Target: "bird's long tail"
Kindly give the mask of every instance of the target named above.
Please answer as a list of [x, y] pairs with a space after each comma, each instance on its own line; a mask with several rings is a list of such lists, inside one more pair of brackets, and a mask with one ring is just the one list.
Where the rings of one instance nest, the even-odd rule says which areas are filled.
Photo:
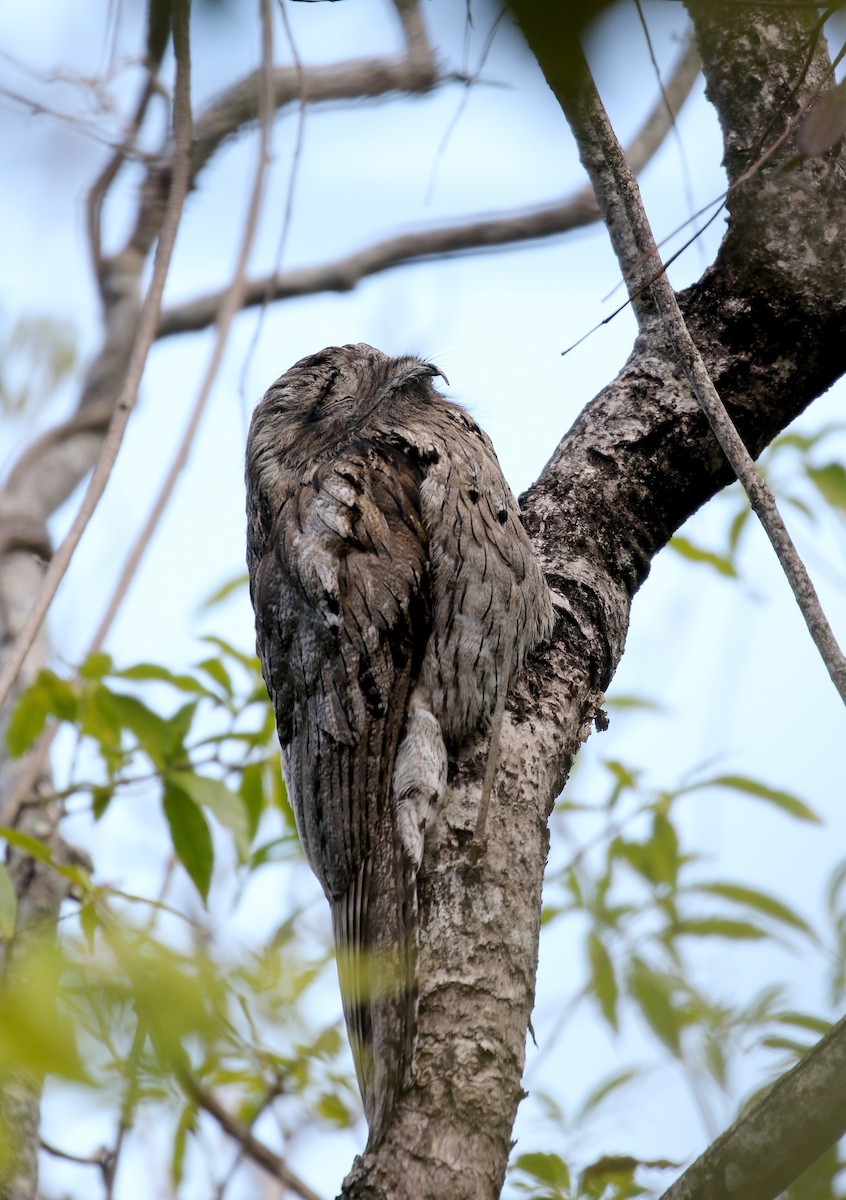
[[336, 952], [345, 1019], [369, 1128], [368, 1147], [372, 1148], [381, 1142], [401, 1091], [410, 1083], [417, 1023], [417, 923], [416, 870], [397, 838], [377, 839], [373, 851], [364, 861], [344, 897], [332, 903]]

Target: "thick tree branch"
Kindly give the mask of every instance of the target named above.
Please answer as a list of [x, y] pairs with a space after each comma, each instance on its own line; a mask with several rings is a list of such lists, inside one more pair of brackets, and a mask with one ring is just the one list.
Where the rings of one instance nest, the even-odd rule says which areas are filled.
[[775, 1082], [730, 1128], [721, 1135], [664, 1194], [661, 1200], [769, 1200], [785, 1191], [791, 1182], [846, 1133], [846, 1018], [838, 1023], [792, 1070]]
[[637, 181], [613, 130], [586, 63], [583, 59], [578, 70], [556, 93], [577, 140], [583, 162], [590, 175], [631, 296], [643, 323], [657, 314], [669, 340], [674, 355], [733, 470], [740, 481], [778, 557], [815, 644], [842, 699], [846, 702], [846, 661], [822, 609], [815, 588], [785, 526], [771, 490], [757, 470], [712, 381], [680, 311], [676, 296], [667, 278], [642, 201]]
[[[379, 1152], [359, 1158], [345, 1185], [344, 1196], [375, 1198], [407, 1194], [410, 1178], [419, 1196], [496, 1197], [501, 1187], [520, 1088], [525, 1032], [532, 1001], [548, 815], [623, 651], [632, 597], [648, 573], [650, 561], [689, 514], [732, 479], [732, 474], [657, 320], [646, 321], [625, 369], [583, 412], [524, 501], [525, 518], [554, 589], [558, 619], [552, 643], [530, 666], [512, 698], [503, 727], [499, 770], [487, 822], [487, 851], [480, 861], [469, 852], [487, 754], [484, 737], [465, 749], [428, 845], [421, 886], [420, 1024], [415, 1079]], [[839, 233], [845, 214], [837, 157], [802, 164], [799, 175], [783, 181], [779, 172], [792, 153], [787, 143], [732, 196], [729, 230], [716, 264], [682, 298], [682, 307], [709, 371], [753, 454], [846, 369], [843, 280], [846, 275], [846, 248]], [[725, 125], [727, 145], [754, 147], [777, 113], [775, 137], [796, 114], [826, 70], [825, 54], [818, 48], [798, 89], [813, 13], [727, 9], [693, 5], [709, 92]], [[555, 34], [555, 13], [524, 0], [514, 6], [533, 52], [542, 60]], [[748, 153], [728, 156], [731, 183], [750, 165]]]

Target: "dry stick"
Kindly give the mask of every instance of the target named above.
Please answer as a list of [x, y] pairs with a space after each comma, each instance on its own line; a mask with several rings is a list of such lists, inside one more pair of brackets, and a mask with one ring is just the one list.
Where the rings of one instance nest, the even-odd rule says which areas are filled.
[[[708, 422], [772, 544], [810, 632], [841, 699], [846, 703], [846, 661], [823, 611], [812, 582], [779, 513], [773, 494], [757, 469], [717, 391], [692, 338], [666, 274], [660, 271], [660, 256], [640, 196], [639, 187], [605, 111], [585, 61], [577, 97], [573, 91], [562, 89], [560, 100], [578, 142], [583, 161], [591, 176], [600, 206], [605, 211], [610, 235], [624, 274], [630, 275], [630, 292], [641, 322], [658, 312], [675, 355]], [[654, 275], [647, 291], [640, 292], [640, 274]]]
[[273, 62], [272, 25], [268, 4], [262, 0], [262, 35], [263, 81], [260, 109], [260, 137], [258, 158], [248, 210], [232, 281], [221, 297], [216, 319], [217, 335], [194, 405], [175, 456], [146, 521], [125, 561], [121, 575], [88, 649], [88, 654], [96, 653], [101, 647], [172, 496], [177, 482], [186, 464], [213, 385], [222, 361], [234, 319], [241, 309], [246, 285], [246, 269], [259, 221], [269, 158], [270, 134], [273, 110], [273, 96], [270, 81]]
[[189, 23], [190, 0], [175, 0], [173, 12], [173, 35], [176, 63], [173, 122], [175, 147], [170, 191], [156, 251], [153, 274], [140, 314], [137, 334], [127, 368], [126, 381], [117, 401], [98, 460], [79, 510], [67, 535], [52, 557], [32, 608], [10, 649], [0, 677], [0, 706], [7, 700], [81, 538], [103, 494], [119, 451], [135, 401], [149, 350], [156, 336], [162, 296], [190, 177], [192, 126], [190, 99], [190, 56]]

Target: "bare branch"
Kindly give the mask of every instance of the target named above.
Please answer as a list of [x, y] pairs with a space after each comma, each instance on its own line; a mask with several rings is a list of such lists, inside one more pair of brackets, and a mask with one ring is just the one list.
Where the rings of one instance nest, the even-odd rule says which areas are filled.
[[104, 491], [116, 459], [137, 394], [149, 350], [155, 338], [163, 291], [185, 197], [189, 188], [192, 129], [190, 98], [189, 0], [182, 0], [174, 9], [174, 43], [177, 61], [177, 70], [174, 100], [174, 132], [176, 147], [172, 180], [165, 217], [158, 242], [153, 276], [142, 308], [125, 381], [106, 434], [95, 470], [78, 513], [68, 533], [49, 564], [33, 607], [9, 650], [0, 675], [0, 706], [9, 695], [82, 535]]
[[[246, 307], [327, 291], [350, 291], [366, 277], [416, 261], [442, 257], [461, 252], [505, 247], [525, 241], [548, 237], [593, 224], [600, 215], [593, 190], [588, 185], [570, 197], [543, 208], [495, 216], [391, 237], [328, 264], [297, 269], [249, 281], [243, 301]], [[680, 57], [669, 82], [626, 152], [635, 171], [642, 170], [662, 145], [674, 117], [688, 97], [699, 72], [700, 60], [692, 38]], [[205, 328], [214, 320], [223, 292], [215, 292], [164, 311], [159, 330], [160, 338]]]
[[[313, 104], [331, 101], [382, 97], [393, 92], [424, 93], [443, 83], [461, 81], [461, 76], [456, 74], [439, 75], [431, 60], [404, 56], [395, 58], [364, 58], [339, 65], [305, 67], [301, 77], [296, 67], [282, 67], [274, 70], [271, 81], [274, 107], [278, 109], [294, 102]], [[261, 90], [261, 71], [253, 71], [214, 101], [197, 117], [192, 162], [195, 178], [224, 141], [258, 120]]]

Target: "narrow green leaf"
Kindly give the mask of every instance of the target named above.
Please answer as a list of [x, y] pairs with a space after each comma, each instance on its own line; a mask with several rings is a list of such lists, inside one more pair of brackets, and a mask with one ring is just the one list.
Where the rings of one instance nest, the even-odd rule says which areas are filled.
[[596, 932], [592, 930], [588, 935], [587, 944], [590, 973], [590, 987], [596, 996], [605, 1019], [615, 1030], [618, 1028], [617, 1009], [619, 990], [612, 961], [603, 942]]
[[679, 920], [674, 927], [674, 934], [679, 935], [688, 935], [700, 937], [716, 936], [736, 940], [760, 940], [767, 936], [766, 931], [751, 922], [718, 917], [711, 917]]
[[8, 942], [15, 934], [17, 915], [17, 897], [6, 865], [0, 861], [0, 939]]
[[745, 503], [738, 511], [729, 526], [728, 542], [731, 554], [733, 556], [738, 546], [742, 534], [747, 525], [751, 512], [751, 508]]
[[231, 698], [234, 694], [234, 687], [229, 673], [219, 658], [207, 658], [197, 664], [198, 669], [204, 671], [222, 690], [227, 697]]
[[787, 905], [768, 894], [755, 889], [728, 883], [715, 882], [697, 885], [690, 890], [715, 895], [737, 904], [753, 908], [783, 923], [800, 930], [816, 940], [815, 935], [809, 924]]
[[710, 566], [722, 576], [736, 578], [737, 573], [729, 558], [697, 546], [681, 535], [675, 535], [668, 543], [670, 548], [688, 560], [700, 564]]
[[815, 1017], [811, 1015], [792, 1011], [787, 1011], [778, 1014], [776, 1019], [781, 1023], [808, 1030], [820, 1036], [827, 1034], [831, 1028], [831, 1021]]
[[213, 843], [207, 822], [201, 810], [186, 792], [171, 782], [167, 782], [164, 790], [163, 803], [164, 811], [170, 830], [174, 850], [205, 903], [208, 895], [214, 863]]
[[679, 1058], [681, 1052], [680, 1038], [683, 1022], [675, 1007], [672, 997], [673, 989], [671, 981], [654, 971], [640, 958], [634, 957], [627, 981], [630, 994], [638, 1004], [647, 1023], [659, 1039]]
[[109, 708], [115, 719], [119, 721], [122, 728], [134, 735], [139, 747], [150, 759], [155, 766], [160, 768], [164, 766], [166, 757], [165, 748], [167, 741], [166, 721], [135, 696], [103, 688], [104, 694], [101, 702]]
[[48, 847], [38, 839], [14, 828], [8, 827], [0, 827], [0, 838], [22, 851], [30, 857], [47, 865], [53, 865], [53, 857]]
[[187, 673], [175, 674], [159, 664], [145, 663], [136, 664], [122, 670], [113, 672], [114, 677], [137, 681], [157, 681], [165, 683], [181, 691], [193, 694], [212, 695], [201, 681]]
[[325, 1093], [317, 1100], [316, 1110], [321, 1117], [339, 1128], [348, 1128], [353, 1122], [353, 1117], [350, 1111], [341, 1098], [337, 1093]]
[[114, 794], [114, 788], [109, 786], [99, 786], [92, 789], [92, 810], [95, 821], [99, 821], [106, 811]]
[[630, 694], [606, 696], [604, 703], [605, 707], [630, 710], [639, 710], [651, 712], [664, 712], [664, 706], [652, 699], [646, 697]]
[[257, 657], [253, 654], [247, 654], [235, 648], [232, 644], [217, 636], [209, 635], [201, 639], [205, 642], [216, 647], [226, 655], [239, 663], [252, 673], [260, 675], [260, 667]]
[[599, 1107], [606, 1098], [640, 1075], [640, 1071], [636, 1068], [628, 1068], [606, 1078], [590, 1092], [578, 1110], [578, 1120], [582, 1120]]
[[648, 845], [652, 866], [653, 879], [661, 883], [676, 884], [680, 861], [678, 838], [675, 828], [665, 813], [658, 811], [653, 818], [652, 836]]
[[721, 787], [760, 799], [775, 806], [797, 819], [815, 823], [821, 823], [819, 816], [807, 805], [797, 797], [785, 791], [771, 788], [758, 781], [739, 775], [722, 775], [701, 781], [681, 790], [678, 795], [690, 793], [712, 787]]
[[248, 833], [250, 841], [255, 836], [264, 808], [263, 765], [259, 763], [247, 765], [242, 771], [239, 792], [247, 817]]
[[171, 1157], [171, 1181], [175, 1189], [179, 1188], [183, 1178], [184, 1168], [184, 1160], [187, 1143], [187, 1135], [194, 1132], [196, 1123], [197, 1109], [193, 1103], [189, 1103], [183, 1110], [178, 1120], [174, 1135], [174, 1139]]
[[237, 575], [214, 591], [202, 604], [202, 609], [209, 609], [218, 605], [232, 594], [245, 588], [248, 584], [249, 575], [245, 572]]

